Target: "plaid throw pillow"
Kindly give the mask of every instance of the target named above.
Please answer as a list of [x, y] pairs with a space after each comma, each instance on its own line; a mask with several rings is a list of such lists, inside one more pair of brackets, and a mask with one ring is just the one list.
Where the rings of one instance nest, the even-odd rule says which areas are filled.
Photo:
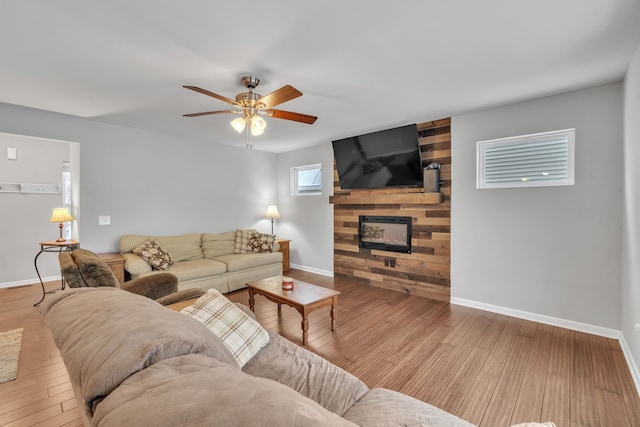
[[234, 253], [239, 254], [248, 252], [247, 249], [251, 235], [256, 232], [256, 230], [250, 229], [236, 229], [236, 235]]
[[269, 334], [261, 325], [232, 303], [218, 291], [211, 289], [191, 306], [184, 308], [181, 313], [191, 316], [202, 323], [221, 339], [235, 357], [241, 367], [245, 365], [257, 352], [269, 342]]
[[151, 239], [145, 241], [133, 249], [133, 253], [140, 256], [155, 270], [168, 270], [169, 266], [173, 264], [170, 254], [165, 250], [162, 247], [155, 239]]

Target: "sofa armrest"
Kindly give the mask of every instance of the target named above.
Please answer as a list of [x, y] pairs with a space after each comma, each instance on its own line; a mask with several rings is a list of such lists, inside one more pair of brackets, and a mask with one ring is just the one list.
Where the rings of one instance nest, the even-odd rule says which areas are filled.
[[143, 273], [152, 271], [151, 267], [143, 258], [138, 255], [128, 252], [130, 253], [121, 253], [125, 260], [124, 267], [126, 271], [135, 276], [139, 275]]
[[203, 289], [199, 288], [192, 288], [175, 292], [157, 299], [155, 301], [165, 306], [183, 301], [192, 299], [197, 298], [201, 296], [207, 292]]
[[169, 294], [177, 292], [178, 288], [177, 289], [178, 278], [174, 275], [170, 273], [158, 273], [136, 278], [121, 285], [122, 289], [156, 300]]

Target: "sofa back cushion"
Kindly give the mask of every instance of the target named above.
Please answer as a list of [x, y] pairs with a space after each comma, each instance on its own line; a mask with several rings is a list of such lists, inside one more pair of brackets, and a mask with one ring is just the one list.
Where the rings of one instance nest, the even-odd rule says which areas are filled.
[[131, 375], [161, 360], [188, 354], [203, 354], [238, 368], [233, 356], [219, 338], [199, 322], [175, 311], [167, 309], [151, 299], [119, 289], [101, 287], [74, 289], [56, 294], [44, 301], [40, 309], [56, 343], [75, 389], [90, 411], [94, 402], [99, 401], [109, 394]]
[[202, 234], [202, 249], [204, 257], [209, 259], [224, 255], [233, 254], [235, 245], [236, 235], [235, 230], [230, 232], [220, 233], [215, 234], [211, 233], [206, 233]]
[[276, 333], [270, 332], [270, 342], [242, 368], [244, 372], [254, 376], [273, 380], [290, 387], [305, 396], [313, 400], [328, 410], [342, 416], [351, 406], [367, 393], [368, 387], [358, 378], [318, 355], [297, 345]]
[[194, 259], [203, 258], [201, 243], [201, 233], [192, 233], [176, 236], [148, 236], [128, 234], [124, 235], [120, 238], [120, 253], [132, 252], [134, 248], [141, 244], [146, 240], [155, 239], [170, 255], [173, 262], [177, 262]]
[[[97, 405], [91, 424], [103, 427], [119, 427], [124, 425], [143, 426], [255, 426], [358, 427], [284, 385], [265, 379], [251, 376], [213, 359], [198, 355], [187, 355], [159, 362], [137, 373], [126, 380], [110, 395]], [[382, 419], [376, 425], [386, 425]]]

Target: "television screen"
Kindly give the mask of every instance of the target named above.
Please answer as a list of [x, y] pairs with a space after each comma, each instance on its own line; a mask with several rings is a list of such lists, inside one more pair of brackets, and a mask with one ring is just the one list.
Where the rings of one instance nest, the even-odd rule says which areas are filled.
[[418, 139], [417, 126], [414, 124], [333, 141], [334, 156], [341, 189], [353, 189], [378, 188], [400, 186], [423, 186], [423, 180], [422, 165]]

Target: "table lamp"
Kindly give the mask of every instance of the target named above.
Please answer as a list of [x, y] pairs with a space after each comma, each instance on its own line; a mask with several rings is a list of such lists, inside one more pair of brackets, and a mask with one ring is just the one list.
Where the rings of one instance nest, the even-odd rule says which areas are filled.
[[71, 216], [66, 208], [55, 208], [49, 221], [52, 222], [59, 222], [60, 236], [55, 242], [62, 242], [66, 240], [62, 236], [63, 222], [72, 221], [75, 219]]
[[271, 219], [271, 234], [273, 234], [274, 229], [273, 231], [274, 218], [280, 218], [280, 215], [277, 209], [277, 205], [269, 205], [266, 212], [265, 217]]

